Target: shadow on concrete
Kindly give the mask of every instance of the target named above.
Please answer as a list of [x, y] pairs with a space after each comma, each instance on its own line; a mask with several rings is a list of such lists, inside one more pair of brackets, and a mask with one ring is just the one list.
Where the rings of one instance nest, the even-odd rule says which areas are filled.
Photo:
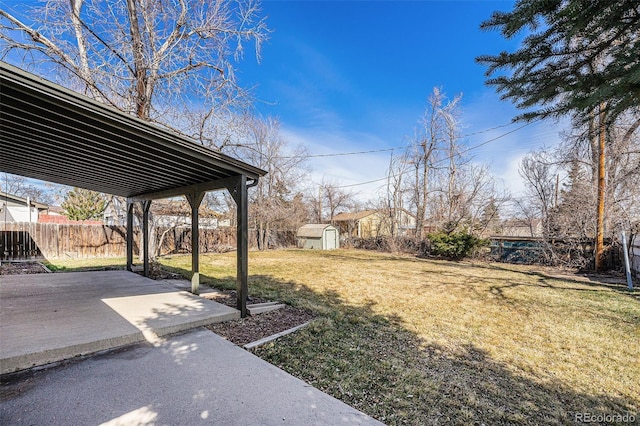
[[172, 336], [155, 345], [140, 344], [46, 370], [29, 372], [1, 387], [0, 424], [53, 424], [150, 425], [154, 424], [181, 425], [215, 424], [226, 425], [332, 425], [345, 424], [374, 425], [379, 423], [350, 407], [311, 387], [207, 330], [202, 329]]
[[155, 341], [156, 337], [240, 317], [237, 310], [212, 301], [179, 291], [168, 285], [125, 271], [101, 271], [58, 274], [42, 274], [3, 276], [0, 291], [0, 375], [92, 353], [148, 340]]
[[[603, 414], [638, 414], [637, 402], [602, 393], [595, 389], [588, 393], [577, 391], [561, 380], [535, 379], [534, 372], [522, 372], [509, 365], [494, 359], [484, 350], [471, 344], [451, 347], [426, 341], [411, 331], [400, 317], [395, 315], [381, 315], [375, 312], [376, 301], [371, 300], [363, 306], [354, 306], [333, 291], [319, 293], [296, 281], [284, 281], [268, 275], [251, 275], [249, 279], [249, 295], [287, 302], [301, 308], [309, 309], [318, 316], [309, 327], [255, 351], [259, 356], [299, 378], [379, 420], [389, 424], [573, 424], [580, 413]], [[204, 275], [203, 282], [222, 288], [234, 288], [234, 277], [213, 277]], [[442, 336], [433, 336], [436, 341]]]

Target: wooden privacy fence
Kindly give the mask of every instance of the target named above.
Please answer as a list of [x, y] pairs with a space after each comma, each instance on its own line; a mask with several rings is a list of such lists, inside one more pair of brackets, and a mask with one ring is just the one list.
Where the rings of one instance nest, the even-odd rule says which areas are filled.
[[[119, 226], [91, 225], [83, 224], [27, 223], [5, 223], [0, 226], [0, 260], [12, 260], [69, 258], [126, 257], [126, 228]], [[177, 227], [175, 228], [157, 228], [154, 247], [160, 246], [159, 254], [191, 253], [191, 227]], [[200, 253], [225, 252], [236, 248], [236, 229], [232, 228], [200, 229]], [[279, 248], [295, 246], [295, 231], [278, 231], [271, 231], [268, 239], [270, 248]], [[257, 248], [257, 231], [249, 230], [249, 247]], [[138, 253], [139, 230], [137, 227], [134, 231], [134, 253]]]
[[[156, 234], [158, 251], [160, 255], [183, 253], [191, 253], [191, 226], [188, 227], [158, 228]], [[200, 253], [225, 252], [229, 251], [236, 247], [236, 228], [218, 228], [214, 229], [199, 229], [199, 243]]]
[[[200, 253], [215, 253], [226, 252], [235, 249], [236, 245], [236, 227], [224, 227], [226, 228], [206, 229], [200, 229], [199, 237]], [[172, 228], [158, 228], [156, 235], [157, 241], [160, 248], [159, 252], [161, 255], [179, 253], [191, 253], [191, 227], [174, 227]], [[284, 248], [296, 246], [296, 231], [282, 230], [270, 230], [266, 240], [269, 248]], [[248, 235], [249, 247], [253, 249], [258, 248], [258, 231], [254, 229], [250, 229]]]
[[126, 231], [125, 227], [79, 224], [29, 223], [6, 223], [0, 226], [0, 260], [17, 260], [47, 258], [74, 258], [113, 257], [124, 256], [126, 252]]

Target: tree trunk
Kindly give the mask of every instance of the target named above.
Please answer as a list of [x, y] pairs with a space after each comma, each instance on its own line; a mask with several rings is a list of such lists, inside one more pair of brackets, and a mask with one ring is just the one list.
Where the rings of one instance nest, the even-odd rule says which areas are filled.
[[603, 266], [604, 240], [604, 224], [606, 185], [605, 178], [605, 147], [606, 137], [605, 114], [605, 104], [600, 104], [599, 122], [598, 167], [597, 217], [596, 236], [595, 265], [595, 270], [600, 271]]
[[428, 166], [429, 158], [431, 153], [429, 151], [429, 155], [426, 154], [426, 146], [425, 149], [425, 155], [423, 167], [422, 186], [421, 214], [421, 227], [418, 231], [420, 232], [420, 238], [424, 237], [422, 236], [423, 232], [424, 222], [426, 218], [426, 213], [428, 193], [428, 178], [429, 164]]
[[132, 41], [132, 53], [134, 66], [135, 92], [136, 113], [137, 117], [147, 121], [149, 117], [150, 104], [147, 98], [147, 70], [145, 66], [144, 55], [144, 45], [138, 19], [138, 13], [136, 4], [134, 0], [127, 0], [127, 6], [130, 23], [130, 34]]

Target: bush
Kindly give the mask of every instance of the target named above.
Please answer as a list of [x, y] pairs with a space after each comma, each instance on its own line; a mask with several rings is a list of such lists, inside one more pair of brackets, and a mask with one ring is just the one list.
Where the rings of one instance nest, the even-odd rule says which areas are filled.
[[362, 238], [353, 238], [351, 241], [351, 245], [353, 248], [360, 249], [376, 251], [385, 252], [394, 252], [394, 241], [389, 237], [383, 236], [378, 237]]
[[429, 234], [428, 238], [431, 243], [431, 254], [451, 259], [460, 259], [471, 255], [477, 249], [488, 244], [488, 240], [484, 240], [464, 232], [453, 232], [451, 233], [441, 232]]

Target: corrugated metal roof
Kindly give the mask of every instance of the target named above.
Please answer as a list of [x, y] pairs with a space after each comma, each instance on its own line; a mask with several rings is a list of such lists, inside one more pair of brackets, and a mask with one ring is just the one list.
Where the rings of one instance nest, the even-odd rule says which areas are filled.
[[336, 228], [329, 224], [306, 224], [299, 228], [297, 233], [297, 237], [306, 238], [321, 238], [325, 229], [328, 228]]
[[205, 147], [172, 132], [117, 110], [0, 61], [0, 171], [51, 182], [84, 188], [126, 197], [132, 197], [171, 192], [176, 189], [200, 184], [205, 188], [212, 182], [231, 177], [243, 175], [255, 180], [267, 172]]

